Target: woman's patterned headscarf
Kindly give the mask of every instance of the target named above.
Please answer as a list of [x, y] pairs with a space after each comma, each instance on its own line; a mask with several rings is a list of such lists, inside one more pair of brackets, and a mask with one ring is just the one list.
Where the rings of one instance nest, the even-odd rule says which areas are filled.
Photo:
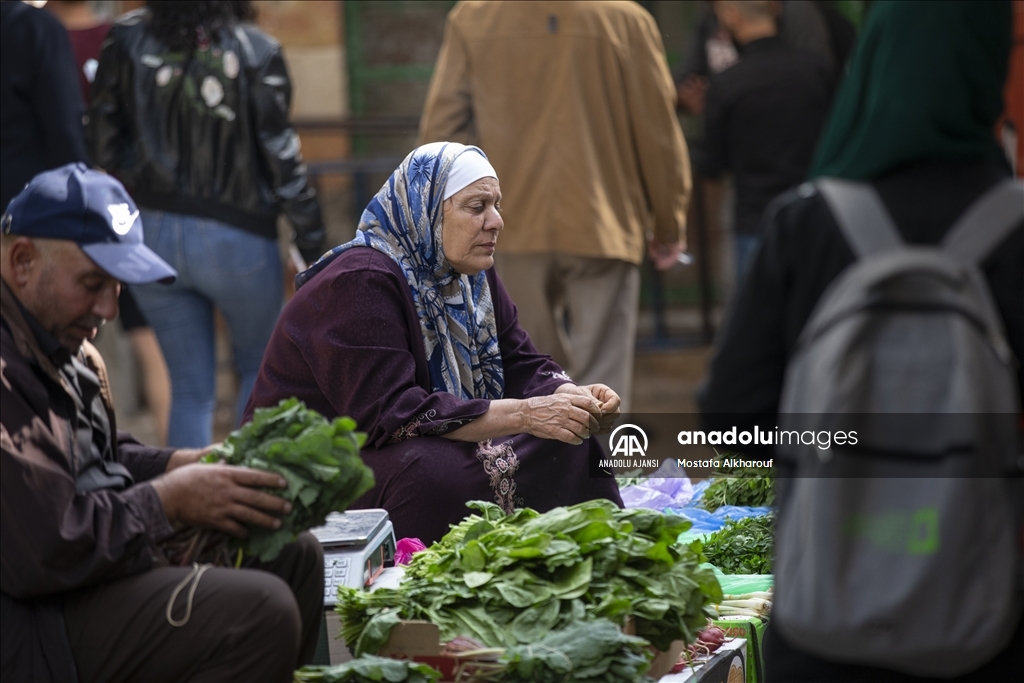
[[457, 157], [464, 153], [484, 154], [479, 148], [456, 143], [441, 142], [420, 146], [407, 156], [363, 212], [355, 239], [333, 249], [296, 277], [296, 288], [301, 287], [341, 254], [355, 247], [370, 247], [387, 255], [398, 264], [406, 278], [416, 307], [428, 362], [432, 390], [447, 392], [465, 399], [479, 398], [496, 399], [503, 397], [504, 381], [492, 300], [485, 273], [470, 276], [457, 273], [444, 255], [442, 244], [442, 198], [450, 170]]

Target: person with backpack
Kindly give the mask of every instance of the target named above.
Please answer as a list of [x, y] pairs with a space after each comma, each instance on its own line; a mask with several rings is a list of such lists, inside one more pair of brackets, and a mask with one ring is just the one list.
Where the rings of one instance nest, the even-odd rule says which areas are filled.
[[1022, 610], [1020, 427], [1024, 345], [1024, 188], [1014, 180], [992, 130], [1001, 111], [1011, 40], [1011, 3], [1005, 2], [874, 3], [816, 153], [809, 183], [774, 200], [763, 218], [765, 240], [724, 326], [699, 403], [707, 428], [838, 429], [852, 425], [860, 437], [857, 446], [811, 447], [768, 445], [777, 460], [776, 602], [763, 645], [768, 682], [1009, 681], [1024, 675], [1024, 620]]

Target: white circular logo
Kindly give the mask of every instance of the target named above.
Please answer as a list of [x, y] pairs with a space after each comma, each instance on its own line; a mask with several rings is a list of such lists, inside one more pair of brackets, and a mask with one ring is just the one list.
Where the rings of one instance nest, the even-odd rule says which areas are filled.
[[648, 439], [646, 433], [638, 426], [627, 423], [616, 428], [609, 437], [609, 446], [611, 450], [611, 456], [644, 457], [648, 448]]

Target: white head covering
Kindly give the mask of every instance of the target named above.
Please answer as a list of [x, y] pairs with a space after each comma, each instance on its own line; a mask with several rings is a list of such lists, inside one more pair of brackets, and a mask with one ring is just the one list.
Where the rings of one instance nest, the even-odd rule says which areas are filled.
[[496, 171], [484, 156], [472, 149], [468, 149], [455, 159], [449, 173], [442, 200], [447, 200], [452, 196], [473, 183], [483, 178], [490, 177], [497, 179]]

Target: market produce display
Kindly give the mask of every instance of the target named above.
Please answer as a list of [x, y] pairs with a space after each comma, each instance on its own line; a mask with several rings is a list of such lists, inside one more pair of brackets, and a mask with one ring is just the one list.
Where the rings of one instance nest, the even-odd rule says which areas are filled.
[[572, 624], [560, 630], [552, 630], [538, 642], [520, 645], [507, 649], [501, 659], [504, 669], [483, 680], [500, 683], [618, 683], [651, 680], [644, 675], [650, 668], [651, 653], [644, 639], [623, 634], [617, 625], [603, 619]]
[[689, 644], [671, 670], [672, 673], [678, 673], [687, 667], [694, 665], [697, 661], [708, 658], [716, 652], [726, 640], [725, 632], [719, 627], [709, 623], [707, 627], [699, 631], [697, 640], [693, 643]]
[[304, 666], [294, 673], [294, 683], [375, 683], [383, 681], [389, 683], [432, 683], [441, 677], [440, 673], [426, 664], [367, 655], [344, 663], [332, 666]]
[[755, 592], [739, 595], [725, 594], [722, 602], [714, 606], [721, 616], [733, 616], [754, 617], [767, 619], [770, 615], [773, 597], [773, 588], [763, 592]]
[[523, 508], [507, 516], [497, 505], [477, 502], [469, 505], [478, 510], [431, 547], [415, 555], [399, 588], [370, 592], [341, 588], [337, 608], [343, 625], [341, 634], [357, 655], [379, 650], [399, 620], [423, 619], [439, 625], [442, 641], [467, 635], [491, 647], [515, 648], [519, 644], [537, 643], [553, 631], [604, 617], [620, 625], [632, 616], [638, 636], [664, 651], [674, 639], [692, 643], [710, 615], [709, 604], [721, 601], [721, 590], [711, 569], [699, 566], [700, 555], [692, 548], [676, 544], [677, 537], [690, 526], [688, 520], [647, 510], [621, 510], [609, 501], [595, 500], [542, 513]]
[[171, 564], [184, 565], [194, 561], [203, 561], [223, 565], [237, 563], [242, 554], [257, 557], [262, 561], [270, 561], [302, 531], [323, 525], [329, 513], [343, 510], [375, 484], [372, 472], [358, 456], [366, 435], [355, 431], [356, 423], [345, 416], [330, 421], [292, 397], [273, 408], [256, 409], [251, 422], [230, 434], [221, 445], [203, 459], [208, 463], [220, 462], [278, 473], [287, 481], [287, 488], [267, 490], [292, 504], [292, 511], [281, 518], [281, 527], [275, 530], [251, 526], [247, 539], [234, 539], [221, 532], [204, 529], [184, 528], [161, 547]]
[[[473, 639], [460, 637], [446, 644], [443, 651], [444, 655], [458, 660], [458, 671], [468, 680], [478, 683], [639, 683], [650, 681], [645, 675], [650, 668], [652, 654], [645, 639], [623, 634], [618, 626], [605, 619], [569, 624], [563, 629], [549, 631], [539, 642], [519, 645], [509, 648], [487, 648]], [[440, 673], [424, 664], [417, 664], [368, 655], [364, 655], [345, 664], [333, 666], [306, 666], [295, 673], [295, 683], [363, 683], [367, 681], [379, 681], [420, 683], [433, 681]]]
[[724, 505], [754, 507], [771, 506], [774, 502], [774, 481], [770, 468], [725, 468], [712, 482], [704, 492], [699, 505], [712, 513]]
[[702, 546], [702, 551], [708, 561], [727, 574], [771, 574], [773, 557], [773, 526], [774, 514], [732, 520], [728, 519], [721, 530], [714, 532]]

